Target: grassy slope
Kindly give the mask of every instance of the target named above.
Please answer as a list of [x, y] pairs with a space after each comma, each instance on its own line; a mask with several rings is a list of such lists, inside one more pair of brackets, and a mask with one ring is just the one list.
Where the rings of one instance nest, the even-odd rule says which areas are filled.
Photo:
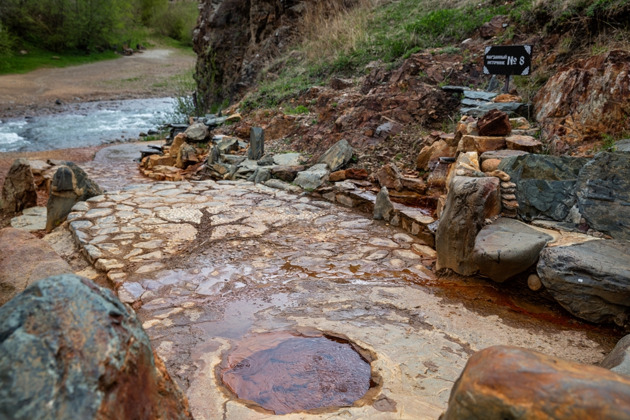
[[[394, 68], [413, 53], [429, 48], [440, 48], [447, 51], [459, 51], [461, 41], [474, 34], [481, 25], [497, 15], [507, 15], [513, 23], [494, 44], [510, 44], [520, 35], [540, 34], [545, 38], [560, 33], [558, 44], [560, 62], [571, 56], [602, 52], [613, 48], [630, 46], [630, 24], [627, 17], [630, 12], [630, 3], [626, 0], [514, 0], [505, 2], [493, 0], [480, 1], [462, 0], [362, 0], [359, 7], [339, 12], [335, 19], [326, 21], [314, 19], [306, 22], [306, 38], [296, 49], [272, 64], [262, 76], [258, 88], [241, 103], [247, 108], [273, 107], [306, 91], [309, 87], [323, 83], [333, 76], [347, 77], [360, 76], [365, 73], [365, 67], [370, 61], [379, 60]], [[529, 79], [518, 81], [528, 97], [545, 81], [550, 70], [543, 66]]]

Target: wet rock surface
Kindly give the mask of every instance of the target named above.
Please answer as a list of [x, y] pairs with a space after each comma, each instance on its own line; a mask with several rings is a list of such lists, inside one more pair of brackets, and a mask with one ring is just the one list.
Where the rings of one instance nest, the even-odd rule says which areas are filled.
[[586, 419], [598, 418], [617, 419], [628, 418], [630, 414], [630, 378], [616, 374], [600, 367], [577, 364], [539, 353], [515, 347], [496, 346], [480, 351], [472, 356], [454, 387], [449, 400], [449, 406], [443, 418], [444, 420], [525, 418]]
[[[364, 405], [335, 410], [352, 418], [437, 418], [445, 408], [450, 388], [473, 351], [506, 342], [531, 348], [571, 360], [596, 364], [614, 345], [616, 340], [572, 324], [552, 309], [535, 309], [518, 297], [508, 297], [481, 281], [448, 278], [436, 279], [431, 269], [435, 263], [435, 252], [418, 237], [334, 204], [243, 181], [194, 181], [133, 185], [93, 198], [70, 214], [70, 227], [82, 248], [115, 285], [121, 299], [135, 306], [154, 347], [189, 398], [195, 419], [216, 419], [264, 418], [269, 415], [255, 410], [217, 387], [219, 377], [214, 368], [223, 362], [225, 353], [250, 334], [305, 328], [342, 335], [375, 355], [371, 370], [384, 379]], [[322, 418], [317, 414], [289, 414], [286, 418]], [[419, 219], [435, 219], [420, 215]]]
[[[254, 336], [249, 339], [256, 343], [239, 343], [239, 348], [229, 354], [226, 362], [227, 366], [221, 371], [221, 378], [228, 388], [242, 399], [253, 401], [265, 409], [277, 414], [283, 414], [320, 408], [335, 408], [341, 406], [350, 406], [365, 395], [371, 384], [371, 372], [370, 365], [348, 342], [319, 335], [311, 336], [279, 332]], [[248, 351], [245, 346], [254, 348]]]
[[111, 291], [98, 287], [88, 280], [72, 275], [50, 277], [34, 284], [0, 308], [0, 369], [4, 385], [0, 391], [0, 411], [16, 419], [49, 419], [148, 418], [191, 419], [185, 399], [160, 362], [154, 359], [149, 340], [135, 314], [122, 304]]
[[551, 294], [563, 307], [576, 316], [592, 322], [614, 322], [620, 325], [627, 325], [630, 320], [630, 242], [615, 240], [593, 240], [581, 244], [546, 248], [541, 254], [537, 269], [539, 275], [544, 285]]

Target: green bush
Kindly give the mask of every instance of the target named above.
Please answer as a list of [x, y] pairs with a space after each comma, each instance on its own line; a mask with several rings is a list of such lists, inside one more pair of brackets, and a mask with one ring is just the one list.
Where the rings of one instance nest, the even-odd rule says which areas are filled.
[[192, 33], [196, 24], [198, 13], [197, 2], [177, 2], [175, 3], [170, 3], [167, 8], [162, 10], [152, 19], [151, 24], [157, 32], [163, 35], [177, 40], [187, 45], [192, 46]]
[[181, 76], [177, 76], [172, 82], [176, 89], [175, 104], [173, 111], [167, 114], [162, 122], [165, 124], [174, 123], [188, 123], [189, 117], [194, 116], [201, 116], [202, 112], [195, 102], [195, 98], [193, 94], [195, 90], [195, 83], [191, 72]]
[[8, 56], [12, 54], [13, 45], [13, 41], [11, 36], [6, 29], [3, 28], [0, 22], [0, 57], [4, 56]]

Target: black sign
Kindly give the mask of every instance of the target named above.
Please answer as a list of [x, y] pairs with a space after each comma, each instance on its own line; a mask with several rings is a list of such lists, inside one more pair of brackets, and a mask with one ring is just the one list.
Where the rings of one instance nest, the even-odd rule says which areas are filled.
[[484, 67], [483, 72], [486, 74], [509, 75], [529, 75], [531, 71], [532, 45], [515, 45], [513, 46], [498, 46], [486, 47], [484, 57]]

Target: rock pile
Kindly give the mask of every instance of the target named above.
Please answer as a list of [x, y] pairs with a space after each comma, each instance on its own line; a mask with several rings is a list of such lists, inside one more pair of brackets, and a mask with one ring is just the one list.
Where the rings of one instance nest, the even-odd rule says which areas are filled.
[[[502, 282], [521, 273], [533, 273], [540, 256], [536, 274], [530, 283], [533, 291], [545, 286], [556, 300], [574, 315], [592, 322], [612, 322], [626, 326], [630, 319], [628, 300], [623, 291], [630, 286], [630, 276], [625, 261], [630, 260], [630, 231], [628, 207], [630, 186], [626, 182], [630, 177], [630, 154], [623, 152], [602, 152], [592, 158], [560, 157], [536, 154], [543, 145], [531, 135], [535, 131], [524, 118], [511, 118], [499, 110], [492, 110], [478, 119], [465, 115], [461, 119], [454, 134], [433, 133], [425, 138], [426, 144], [417, 157], [418, 170], [429, 171], [426, 194], [438, 195], [436, 214], [440, 219], [436, 232], [437, 269], [450, 269], [462, 275], [482, 274], [497, 282]], [[384, 217], [389, 208], [380, 197], [378, 217]], [[606, 259], [608, 268], [594, 269], [602, 258]], [[398, 186], [389, 180], [386, 184], [390, 192]], [[519, 219], [538, 225], [533, 227], [511, 219]], [[386, 179], [391, 170], [383, 171], [379, 180]], [[609, 238], [605, 241], [587, 242], [596, 238]], [[437, 178], [445, 179], [442, 184], [431, 182]]]

